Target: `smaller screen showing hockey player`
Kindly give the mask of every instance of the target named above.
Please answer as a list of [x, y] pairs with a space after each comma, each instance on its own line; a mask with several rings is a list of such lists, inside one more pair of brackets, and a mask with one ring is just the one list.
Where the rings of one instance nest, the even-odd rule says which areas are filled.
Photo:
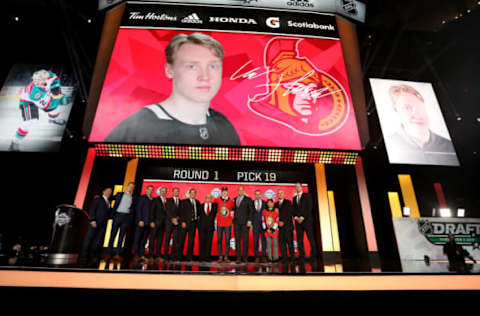
[[59, 150], [67, 121], [69, 117], [75, 94], [72, 77], [61, 68], [48, 66], [18, 64], [13, 66], [0, 93], [0, 151], [45, 152], [54, 152]]

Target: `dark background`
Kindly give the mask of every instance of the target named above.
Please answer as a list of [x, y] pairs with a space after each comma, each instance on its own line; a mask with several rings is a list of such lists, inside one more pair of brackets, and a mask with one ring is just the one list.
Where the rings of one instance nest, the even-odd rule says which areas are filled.
[[[367, 2], [367, 18], [365, 24], [357, 24], [358, 37], [369, 116], [370, 142], [362, 152], [380, 253], [383, 260], [394, 260], [398, 256], [394, 240], [387, 191], [400, 191], [397, 177], [399, 173], [411, 173], [422, 215], [427, 217], [437, 202], [432, 182], [441, 182], [448, 202], [450, 208], [466, 207], [466, 216], [480, 217], [480, 201], [477, 184], [480, 173], [480, 143], [478, 135], [480, 131], [480, 91], [478, 87], [480, 68], [480, 38], [477, 33], [480, 28], [480, 7], [476, 1], [430, 0], [426, 1], [410, 0], [395, 1], [377, 0]], [[0, 85], [4, 81], [12, 65], [18, 63], [55, 65], [65, 67], [73, 73], [78, 83], [78, 92], [60, 153], [0, 153], [1, 161], [0, 172], [3, 176], [0, 186], [3, 197], [0, 231], [10, 245], [22, 236], [24, 242], [47, 244], [50, 237], [54, 211], [57, 204], [73, 202], [88, 145], [81, 131], [84, 110], [103, 23], [104, 11], [97, 11], [97, 1], [29, 0], [3, 0], [0, 4], [0, 26], [2, 30], [2, 61], [0, 65]], [[369, 77], [375, 77], [432, 82], [461, 162], [462, 167], [448, 167], [389, 165], [368, 80]], [[99, 191], [101, 187], [122, 182], [126, 160], [113, 158], [104, 169], [96, 165], [91, 178], [99, 183], [89, 189], [89, 196]], [[354, 197], [340, 202], [337, 208], [342, 217], [340, 231], [348, 240], [354, 226], [355, 216], [349, 216]], [[333, 170], [344, 166], [333, 166], [327, 168], [328, 188], [348, 195], [341, 181], [328, 175], [345, 173], [345, 183], [353, 181], [347, 170]], [[351, 245], [342, 245], [350, 257], [355, 257], [357, 250]], [[306, 168], [310, 170], [311, 166], [299, 164], [293, 168]]]

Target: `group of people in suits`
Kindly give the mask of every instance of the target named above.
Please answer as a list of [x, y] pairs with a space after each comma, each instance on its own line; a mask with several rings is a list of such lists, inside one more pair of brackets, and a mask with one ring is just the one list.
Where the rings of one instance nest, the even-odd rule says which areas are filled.
[[[167, 188], [161, 186], [158, 197], [152, 198], [153, 186], [148, 186], [142, 196], [136, 197], [133, 193], [135, 186], [133, 182], [127, 185], [126, 190], [113, 196], [111, 187], [104, 189], [101, 196], [95, 197], [90, 210], [89, 228], [85, 238], [80, 260], [85, 261], [97, 254], [104, 238], [108, 219], [113, 218], [112, 228], [105, 257], [106, 261], [122, 262], [120, 253], [124, 246], [124, 236], [132, 222], [135, 228], [133, 242], [134, 263], [151, 262], [161, 263], [166, 260], [192, 260], [193, 256], [195, 236], [198, 230], [199, 261], [211, 261], [211, 251], [214, 232], [217, 231], [218, 247], [218, 262], [229, 262], [230, 242], [232, 227], [235, 237], [236, 263], [247, 262], [249, 247], [248, 243], [250, 228], [253, 233], [253, 251], [256, 262], [279, 261], [278, 247], [283, 261], [295, 260], [293, 240], [293, 232], [296, 232], [300, 259], [305, 258], [304, 235], [305, 233], [311, 246], [311, 258], [316, 258], [317, 252], [311, 196], [303, 190], [301, 183], [296, 183], [296, 193], [291, 200], [285, 199], [285, 192], [280, 189], [277, 193], [277, 201], [262, 199], [262, 191], [256, 190], [253, 198], [246, 195], [243, 187], [239, 186], [236, 198], [229, 198], [228, 187], [222, 187], [221, 194], [217, 199], [207, 194], [202, 204], [197, 198], [197, 191], [191, 188], [184, 199], [180, 199], [180, 189], [176, 187], [172, 188], [172, 196], [167, 198]], [[148, 241], [148, 256], [144, 255]], [[115, 201], [114, 207], [110, 208], [111, 200]], [[115, 243], [117, 232], [119, 236]], [[185, 245], [187, 249], [184, 257]]]

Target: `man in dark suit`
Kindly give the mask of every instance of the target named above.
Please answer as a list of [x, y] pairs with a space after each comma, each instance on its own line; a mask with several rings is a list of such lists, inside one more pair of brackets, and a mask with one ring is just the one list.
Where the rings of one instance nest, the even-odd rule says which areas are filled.
[[150, 233], [149, 250], [149, 258], [151, 262], [154, 256], [156, 257], [155, 262], [156, 264], [162, 263], [164, 259], [162, 258], [161, 253], [162, 246], [165, 234], [165, 223], [167, 216], [167, 196], [166, 198], [167, 191], [167, 187], [161, 187], [159, 196], [153, 200], [150, 215], [150, 225], [151, 229]]
[[105, 188], [102, 192], [102, 196], [97, 196], [93, 201], [90, 209], [88, 230], [82, 248], [80, 260], [81, 263], [87, 263], [88, 258], [93, 255], [97, 255], [99, 249], [103, 240], [108, 220], [111, 216], [111, 210], [109, 198], [111, 197], [112, 192], [112, 188]]
[[[284, 190], [280, 189], [277, 191], [278, 200], [275, 204], [275, 208], [278, 208], [279, 212], [279, 239], [280, 249], [282, 257], [282, 261], [285, 262], [289, 260], [294, 258], [293, 233], [293, 209], [292, 202], [285, 198]], [[288, 253], [286, 252], [288, 247]]]
[[[170, 250], [172, 247], [172, 258], [174, 254], [175, 240], [178, 236], [179, 220], [179, 210], [180, 200], [179, 196], [180, 192], [179, 188], [175, 187], [172, 190], [173, 196], [167, 199], [167, 208], [166, 210], [167, 214], [165, 224], [165, 232], [164, 255], [165, 259], [170, 259]], [[173, 245], [174, 246], [170, 247], [170, 242], [173, 236]]]
[[[128, 183], [125, 191], [117, 193], [113, 198], [115, 202], [113, 209], [113, 221], [108, 250], [108, 254], [105, 258], [106, 261], [110, 260], [110, 256], [114, 254], [114, 262], [120, 262], [124, 259], [119, 255], [122, 248], [123, 240], [132, 221], [134, 209], [135, 209], [136, 198], [133, 194], [135, 186], [134, 182]], [[118, 231], [119, 235], [117, 247], [114, 248], [114, 242]]]
[[[253, 205], [252, 218], [251, 217], [253, 236], [253, 245], [255, 260], [256, 263], [263, 262], [267, 262], [266, 257], [266, 240], [264, 232], [262, 225], [262, 213], [265, 208], [266, 210], [266, 202], [262, 198], [261, 191], [256, 189], [255, 194], [255, 200], [252, 201]], [[261, 239], [261, 255], [260, 257], [259, 250], [259, 239]]]
[[136, 207], [135, 221], [136, 225], [134, 241], [134, 245], [133, 245], [135, 254], [134, 263], [138, 263], [140, 260], [144, 259], [145, 245], [148, 235], [149, 231], [150, 217], [150, 211], [152, 207], [152, 199], [153, 186], [149, 185], [146, 189], [146, 193], [139, 198]]
[[201, 206], [199, 214], [199, 222], [198, 226], [199, 236], [199, 261], [210, 261], [212, 243], [213, 235], [215, 228], [215, 220], [217, 212], [217, 204], [212, 202], [212, 196], [208, 194], [205, 198], [205, 202]]
[[[238, 191], [238, 196], [234, 200], [234, 220], [233, 218], [235, 241], [236, 245], [237, 263], [243, 262], [247, 262], [248, 254], [248, 244], [249, 230], [252, 226], [251, 219], [253, 210], [253, 206], [252, 199], [245, 195], [244, 188], [239, 186]], [[243, 252], [241, 247], [243, 240]]]
[[311, 258], [316, 259], [317, 255], [317, 250], [316, 241], [314, 230], [314, 221], [312, 211], [313, 204], [311, 196], [307, 193], [303, 192], [302, 184], [298, 181], [296, 184], [296, 190], [297, 194], [293, 199], [294, 216], [295, 222], [295, 227], [299, 251], [300, 259], [303, 259], [305, 256], [304, 243], [303, 241], [304, 237], [304, 233], [306, 233], [308, 239], [311, 247]]
[[181, 225], [179, 236], [178, 241], [179, 239], [178, 245], [176, 245], [176, 257], [180, 258], [182, 256], [185, 242], [187, 236], [188, 234], [188, 244], [186, 260], [192, 261], [195, 236], [198, 225], [199, 213], [201, 209], [201, 205], [199, 201], [195, 199], [196, 195], [196, 190], [191, 188], [188, 194], [188, 198], [181, 201], [180, 205], [179, 210]]

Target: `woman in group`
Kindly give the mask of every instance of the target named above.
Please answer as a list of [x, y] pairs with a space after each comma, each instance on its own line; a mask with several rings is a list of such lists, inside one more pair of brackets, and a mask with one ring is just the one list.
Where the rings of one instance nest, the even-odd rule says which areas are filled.
[[278, 261], [278, 247], [279, 225], [279, 210], [276, 208], [274, 208], [274, 201], [270, 198], [267, 202], [267, 207], [262, 213], [262, 225], [265, 232], [267, 247], [267, 256], [270, 261], [274, 262]]

